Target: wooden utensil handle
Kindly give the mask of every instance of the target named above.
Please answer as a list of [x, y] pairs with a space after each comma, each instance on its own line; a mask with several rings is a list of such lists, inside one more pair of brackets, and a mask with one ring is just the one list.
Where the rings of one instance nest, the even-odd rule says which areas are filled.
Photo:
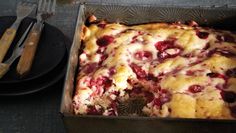
[[12, 42], [16, 34], [16, 29], [12, 28], [8, 28], [4, 33], [0, 40], [0, 63], [2, 62]]
[[8, 72], [10, 65], [2, 63], [0, 63], [0, 79]]
[[30, 70], [32, 66], [32, 65], [35, 55], [38, 44], [40, 38], [41, 30], [39, 30], [34, 26], [30, 32], [25, 42], [24, 41], [25, 45], [24, 43], [25, 46], [22, 53], [21, 57], [17, 66], [17, 72], [19, 75], [23, 75], [27, 74]]

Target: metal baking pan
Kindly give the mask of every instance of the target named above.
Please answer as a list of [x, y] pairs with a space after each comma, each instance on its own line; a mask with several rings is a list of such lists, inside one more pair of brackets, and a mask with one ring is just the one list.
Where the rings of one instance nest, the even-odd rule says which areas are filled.
[[80, 41], [80, 37], [81, 25], [85, 22], [85, 18], [93, 14], [100, 19], [104, 19], [110, 22], [118, 22], [126, 24], [135, 24], [153, 22], [165, 22], [186, 21], [193, 20], [204, 26], [212, 27], [218, 29], [222, 29], [236, 31], [236, 7], [232, 6], [207, 6], [203, 7], [195, 6], [179, 6], [149, 5], [151, 4], [142, 5], [134, 4], [136, 5], [124, 4], [112, 4], [84, 3], [80, 3], [75, 33], [73, 43], [70, 51], [70, 55], [64, 87], [60, 112], [62, 118], [67, 132], [72, 133], [129, 133], [186, 133], [210, 133], [208, 132], [217, 133], [236, 133], [236, 120], [220, 120], [198, 119], [170, 118], [164, 118], [120, 116], [116, 117], [112, 116], [79, 116], [73, 114], [72, 103], [72, 99], [74, 90], [76, 74], [79, 66], [78, 62], [79, 50], [81, 42]]

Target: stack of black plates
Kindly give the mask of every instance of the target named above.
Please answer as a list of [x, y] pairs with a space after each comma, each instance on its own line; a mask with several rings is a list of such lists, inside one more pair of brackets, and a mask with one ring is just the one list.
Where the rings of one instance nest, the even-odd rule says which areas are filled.
[[[28, 94], [36, 92], [41, 90], [47, 88], [53, 84], [57, 83], [57, 81], [63, 78], [65, 74], [66, 70], [68, 54], [68, 50], [71, 43], [68, 38], [66, 38], [62, 32], [56, 28], [46, 23], [42, 32], [33, 64], [31, 71], [27, 75], [20, 77], [16, 72], [16, 68], [19, 58], [14, 62], [11, 67], [7, 74], [0, 80], [0, 96], [11, 96]], [[21, 37], [24, 32], [31, 22], [35, 22], [35, 19], [27, 18], [22, 21], [22, 22], [17, 32], [17, 34], [4, 60], [8, 59], [11, 55], [14, 47]], [[2, 35], [6, 29], [10, 27], [13, 22], [15, 21], [16, 17], [0, 17], [0, 35]]]

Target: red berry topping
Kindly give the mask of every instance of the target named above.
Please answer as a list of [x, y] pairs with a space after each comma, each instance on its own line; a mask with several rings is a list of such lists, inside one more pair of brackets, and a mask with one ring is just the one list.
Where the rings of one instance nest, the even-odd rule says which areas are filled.
[[90, 115], [101, 115], [102, 114], [102, 110], [101, 109], [99, 110], [96, 109], [95, 106], [89, 106], [87, 110], [87, 114]]
[[136, 94], [140, 94], [142, 91], [142, 87], [134, 87], [132, 90], [132, 92]]
[[116, 71], [115, 67], [111, 67], [109, 70], [109, 75], [111, 75], [111, 76], [115, 74], [116, 72]]
[[83, 70], [86, 74], [94, 72], [97, 68], [98, 67], [98, 63], [91, 63], [86, 65], [85, 65], [83, 69]]
[[118, 114], [116, 113], [117, 107], [117, 102], [116, 101], [112, 101], [110, 105], [110, 109], [108, 111], [108, 116], [115, 116]]
[[192, 93], [196, 93], [200, 92], [205, 88], [199, 85], [193, 85], [189, 87], [188, 90]]
[[169, 91], [165, 89], [162, 89], [160, 92], [161, 95], [160, 96], [162, 102], [166, 102], [170, 101], [170, 99], [171, 95]]
[[120, 94], [120, 92], [119, 91], [115, 91], [111, 93], [115, 94], [113, 95], [119, 96]]
[[148, 79], [146, 80], [151, 80], [157, 82], [158, 80], [159, 79], [152, 74], [148, 74], [146, 78]]
[[108, 55], [107, 54], [103, 54], [100, 59], [99, 64], [100, 66], [103, 62], [104, 61], [108, 58]]
[[161, 106], [162, 104], [160, 98], [155, 98], [153, 102], [153, 104], [157, 106]]
[[159, 52], [157, 55], [159, 59], [163, 60], [164, 59], [169, 58], [169, 55], [165, 52]]
[[137, 40], [138, 35], [137, 35], [133, 37], [131, 43], [135, 43]]
[[227, 103], [232, 103], [236, 101], [236, 93], [235, 93], [231, 91], [223, 91], [222, 90], [221, 95], [224, 101], [229, 102]]
[[155, 44], [156, 49], [159, 51], [163, 51], [167, 49], [168, 48], [170, 48], [174, 46], [175, 40], [166, 40], [164, 41], [160, 41]]
[[139, 51], [135, 53], [134, 56], [137, 60], [145, 60], [143, 61], [148, 60], [152, 60], [153, 56], [152, 58], [152, 53], [148, 51]]
[[206, 32], [197, 31], [196, 34], [200, 39], [207, 39], [209, 35], [209, 34], [210, 33]]
[[153, 102], [154, 96], [151, 92], [146, 91], [145, 90], [144, 95], [148, 103], [150, 103], [152, 100]]
[[91, 80], [90, 86], [91, 85], [92, 86], [101, 87], [105, 87], [105, 89], [109, 89], [107, 88], [111, 87], [112, 83], [112, 79], [111, 81], [108, 77], [100, 77], [95, 80]]
[[97, 25], [99, 26], [97, 27], [104, 28], [105, 28], [106, 24], [105, 23], [101, 23]]
[[138, 79], [145, 79], [146, 77], [146, 72], [144, 70], [143, 71], [141, 67], [136, 64], [133, 63], [130, 65], [133, 71], [137, 76]]
[[186, 73], [187, 76], [193, 76], [195, 72], [196, 71], [188, 70]]
[[104, 48], [106, 47], [100, 47], [97, 51], [96, 53], [99, 54], [103, 54], [106, 49]]
[[112, 80], [111, 80], [107, 78], [104, 83], [104, 87], [106, 88], [110, 88], [112, 85]]
[[157, 56], [158, 56], [159, 59], [163, 60], [169, 58], [173, 58], [179, 55], [181, 51], [181, 49], [177, 48], [170, 48], [172, 49], [167, 49], [164, 51], [163, 52], [159, 52]]
[[170, 92], [164, 89], [162, 89], [159, 93], [159, 94], [158, 98], [155, 98], [153, 102], [154, 102], [154, 105], [159, 106], [161, 106], [166, 103], [170, 101], [171, 100], [171, 96]]
[[97, 45], [103, 47], [108, 45], [114, 41], [114, 37], [106, 35], [100, 38], [96, 41]]

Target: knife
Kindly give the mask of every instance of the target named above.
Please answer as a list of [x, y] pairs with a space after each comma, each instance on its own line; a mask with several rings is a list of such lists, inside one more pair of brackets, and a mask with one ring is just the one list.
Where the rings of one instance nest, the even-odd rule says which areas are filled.
[[24, 47], [25, 43], [23, 43], [33, 24], [33, 21], [28, 27], [24, 33], [21, 38], [18, 42], [14, 49], [12, 54], [10, 58], [3, 63], [0, 63], [0, 79], [7, 73], [12, 63], [20, 56], [21, 56], [22, 51]]
[[18, 63], [17, 68], [17, 73], [22, 76], [27, 74], [31, 69], [32, 65], [35, 55], [37, 48], [38, 43], [40, 39], [41, 33], [44, 26], [44, 24], [40, 22], [37, 22], [33, 27], [30, 32], [25, 42], [25, 46], [22, 53], [20, 60]]
[[0, 63], [2, 62], [6, 54], [16, 35], [17, 30], [22, 20], [26, 17], [35, 9], [36, 5], [28, 2], [19, 2], [17, 6], [16, 15], [17, 13], [17, 18], [15, 22], [13, 23], [11, 27], [6, 30], [0, 39]]

